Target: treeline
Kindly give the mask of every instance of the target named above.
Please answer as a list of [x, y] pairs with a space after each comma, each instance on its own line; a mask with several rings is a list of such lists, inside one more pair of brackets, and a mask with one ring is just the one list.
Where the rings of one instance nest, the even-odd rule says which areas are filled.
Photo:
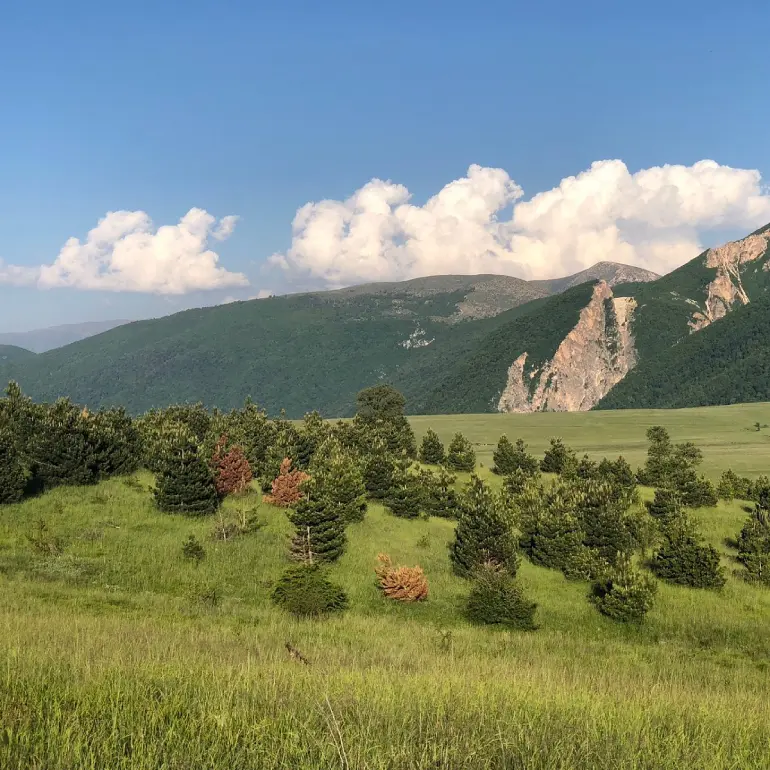
[[[404, 396], [385, 384], [359, 392], [353, 420], [331, 423], [312, 412], [299, 422], [270, 418], [252, 402], [230, 412], [208, 411], [199, 405], [154, 410], [134, 420], [119, 408], [89, 412], [63, 399], [51, 404], [35, 404], [12, 383], [0, 403], [0, 503], [14, 503], [62, 485], [83, 485], [146, 468], [155, 474], [154, 498], [159, 511], [196, 516], [213, 514], [226, 496], [253, 493], [255, 481], [266, 502], [285, 510], [294, 529], [286, 554], [290, 564], [274, 588], [273, 601], [295, 614], [306, 616], [344, 609], [348, 599], [326, 570], [348, 549], [348, 528], [365, 518], [370, 500], [381, 502], [392, 515], [407, 519], [437, 515], [457, 521], [448, 555], [455, 573], [471, 582], [466, 613], [473, 621], [526, 629], [536, 628], [536, 605], [526, 597], [516, 576], [522, 559], [590, 584], [589, 599], [601, 613], [621, 621], [641, 620], [652, 606], [658, 579], [698, 588], [719, 589], [727, 579], [717, 551], [704, 542], [689, 508], [717, 505], [718, 496], [751, 498], [757, 502], [736, 542], [743, 577], [755, 583], [770, 584], [770, 482], [764, 477], [752, 483], [726, 470], [717, 488], [696, 470], [703, 458], [693, 443], [674, 444], [663, 427], [649, 429], [647, 462], [636, 471], [622, 458], [594, 462], [554, 438], [541, 459], [532, 456], [523, 441], [502, 436], [494, 452], [493, 472], [503, 477], [498, 490], [475, 474], [476, 456], [472, 443], [458, 432], [445, 447], [437, 433], [428, 429], [419, 447], [405, 414]], [[384, 553], [374, 569], [384, 597], [401, 601], [423, 601], [429, 596], [428, 578], [419, 567], [394, 566]], [[222, 539], [251, 532], [250, 520], [219, 523]], [[193, 538], [183, 545], [184, 557], [199, 561], [206, 552]], [[637, 484], [655, 487], [654, 500], [642, 505]], [[458, 489], [457, 473], [471, 473], [469, 481]]]

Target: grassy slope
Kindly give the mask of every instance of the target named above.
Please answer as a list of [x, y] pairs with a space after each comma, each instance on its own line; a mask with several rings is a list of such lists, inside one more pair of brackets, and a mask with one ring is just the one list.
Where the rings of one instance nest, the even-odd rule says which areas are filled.
[[[445, 549], [453, 525], [444, 521], [400, 521], [373, 506], [364, 522], [350, 527], [350, 549], [332, 572], [350, 594], [351, 608], [344, 616], [323, 622], [295, 622], [269, 607], [268, 588], [283, 566], [288, 523], [282, 512], [263, 505], [258, 513], [266, 526], [249, 536], [229, 543], [206, 543], [208, 557], [198, 569], [180, 559], [180, 544], [191, 531], [204, 541], [212, 523], [159, 515], [146, 493], [116, 480], [95, 489], [69, 489], [1, 511], [0, 523], [0, 707], [0, 766], [6, 768], [293, 768], [641, 768], [765, 768], [770, 717], [766, 694], [770, 647], [765, 630], [770, 616], [770, 594], [731, 579], [721, 595], [662, 585], [655, 608], [641, 628], [624, 628], [602, 618], [585, 602], [585, 586], [566, 582], [558, 573], [524, 564], [521, 577], [540, 606], [539, 631], [525, 635], [468, 627], [458, 612], [468, 586], [451, 575]], [[432, 424], [444, 437], [460, 427], [482, 445], [482, 459], [503, 428], [540, 445], [556, 432], [582, 448], [634, 456], [644, 426], [659, 415], [629, 412], [618, 414], [437, 417], [415, 419], [419, 431]], [[674, 439], [692, 438], [702, 445], [715, 473], [718, 447], [740, 444], [752, 470], [767, 470], [767, 438], [744, 430], [759, 414], [760, 406], [671, 412]], [[431, 581], [431, 598], [424, 606], [400, 606], [382, 601], [372, 583], [374, 558], [383, 549], [400, 563], [422, 563]], [[706, 535], [732, 564], [722, 540], [736, 533], [745, 515], [737, 503], [697, 512]], [[40, 516], [69, 541], [68, 554], [53, 561], [34, 557], [24, 537]], [[218, 585], [225, 597], [219, 609], [207, 609], [193, 598], [206, 585]], [[289, 640], [312, 660], [308, 668], [290, 661], [283, 647]]]

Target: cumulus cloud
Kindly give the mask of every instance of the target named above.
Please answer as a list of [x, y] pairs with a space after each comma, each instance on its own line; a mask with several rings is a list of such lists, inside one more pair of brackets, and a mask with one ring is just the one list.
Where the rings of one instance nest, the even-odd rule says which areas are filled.
[[73, 237], [66, 242], [53, 263], [34, 268], [0, 264], [0, 282], [15, 285], [32, 285], [42, 288], [68, 287], [89, 290], [122, 291], [177, 295], [190, 292], [248, 285], [248, 280], [244, 274], [230, 272], [220, 266], [218, 254], [207, 247], [209, 239], [223, 241], [232, 234], [237, 218], [229, 215], [218, 221], [205, 210], [193, 208], [175, 225], [167, 225], [155, 228], [149, 216], [143, 211], [125, 211], [109, 212], [88, 234], [83, 242]]
[[770, 221], [770, 196], [761, 186], [761, 176], [757, 170], [734, 169], [706, 159], [691, 166], [667, 165], [631, 173], [621, 160], [598, 161], [579, 175], [563, 179], [559, 186], [524, 201], [523, 189], [503, 170], [472, 165], [464, 177], [445, 186], [422, 206], [413, 204], [405, 186], [373, 178], [345, 201], [325, 200], [300, 207], [292, 224], [292, 245], [285, 253], [272, 255], [270, 262], [297, 278], [321, 280], [331, 287], [373, 280], [397, 280], [440, 273], [503, 273], [528, 278], [547, 278], [579, 271], [601, 260], [626, 262], [664, 273], [702, 252], [701, 232], [717, 228], [753, 228]]

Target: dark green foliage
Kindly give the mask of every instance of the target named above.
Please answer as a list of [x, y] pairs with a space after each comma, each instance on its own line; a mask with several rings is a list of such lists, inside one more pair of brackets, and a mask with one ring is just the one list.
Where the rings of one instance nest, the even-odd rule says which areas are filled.
[[355, 459], [341, 448], [335, 438], [329, 438], [321, 445], [310, 467], [310, 474], [315, 480], [315, 488], [322, 488], [331, 505], [338, 510], [343, 521], [349, 523], [363, 520], [366, 512], [366, 488], [361, 470]]
[[742, 576], [749, 582], [770, 586], [770, 517], [767, 509], [758, 504], [745, 523], [738, 538], [738, 560], [743, 566]]
[[766, 476], [762, 475], [757, 478], [751, 487], [749, 498], [758, 504], [762, 509], [766, 510], [770, 509], [770, 479]]
[[419, 472], [418, 481], [422, 495], [422, 508], [428, 516], [434, 516], [444, 518], [455, 519], [458, 515], [458, 496], [454, 488], [456, 477], [448, 472], [445, 468], [441, 468], [436, 472], [423, 469]]
[[444, 447], [437, 433], [430, 428], [428, 428], [424, 436], [420, 446], [419, 457], [420, 461], [427, 464], [441, 464], [446, 460], [446, 455]]
[[599, 466], [595, 461], [591, 461], [587, 454], [583, 456], [583, 457], [576, 467], [575, 475], [580, 479], [585, 480], [595, 480], [600, 477]]
[[639, 470], [638, 477], [639, 482], [647, 486], [661, 486], [667, 484], [670, 474], [670, 466], [673, 449], [669, 435], [666, 429], [660, 426], [653, 426], [647, 430], [648, 447], [647, 460], [643, 469]]
[[584, 534], [583, 542], [586, 547], [595, 551], [599, 557], [609, 564], [616, 564], [619, 558], [631, 553], [636, 545], [633, 534], [633, 526], [627, 515], [628, 502], [622, 495], [618, 496], [610, 484], [591, 481], [581, 487], [583, 493], [576, 502], [575, 512]]
[[395, 460], [387, 451], [383, 441], [375, 443], [371, 448], [371, 452], [365, 456], [363, 464], [363, 478], [367, 494], [375, 500], [381, 500], [386, 498], [392, 487], [395, 470]]
[[637, 483], [636, 476], [628, 462], [621, 455], [614, 461], [610, 461], [606, 458], [602, 459], [597, 468], [596, 479], [607, 482], [616, 488], [627, 490], [633, 492], [636, 488]]
[[327, 489], [323, 478], [311, 478], [303, 484], [304, 497], [288, 515], [296, 530], [292, 543], [292, 552], [295, 557], [306, 562], [314, 561], [329, 562], [337, 560], [343, 554], [347, 541], [345, 530], [346, 522], [344, 509], [340, 506], [336, 505]]
[[182, 551], [184, 558], [193, 562], [197, 565], [205, 558], [206, 554], [205, 548], [203, 546], [192, 533], [184, 543], [182, 547]]
[[525, 475], [531, 477], [537, 475], [539, 471], [539, 464], [536, 458], [528, 453], [524, 442], [520, 437], [513, 446], [506, 435], [502, 435], [493, 456], [494, 462], [493, 472], [502, 475], [509, 475], [519, 470]]
[[94, 458], [98, 475], [101, 479], [117, 476], [129, 475], [139, 468], [142, 458], [142, 450], [139, 432], [130, 416], [121, 408], [113, 408], [102, 410], [88, 417], [89, 438], [93, 448]]
[[514, 497], [522, 492], [530, 482], [536, 482], [540, 473], [538, 472], [534, 475], [529, 475], [526, 471], [521, 468], [517, 468], [503, 479], [503, 489], [509, 497]]
[[560, 438], [552, 438], [550, 441], [550, 447], [546, 451], [543, 459], [540, 464], [540, 470], [544, 473], [549, 473], [562, 474], [573, 465], [576, 469], [577, 463], [577, 459], [573, 450], [567, 447]]
[[417, 456], [416, 440], [412, 429], [405, 415], [405, 400], [402, 394], [390, 385], [381, 384], [360, 391], [357, 396], [356, 423], [360, 425], [364, 444], [361, 449], [377, 435], [385, 441], [390, 452], [398, 455], [402, 454], [412, 458]]
[[532, 630], [536, 628], [534, 620], [537, 604], [528, 601], [520, 585], [507, 571], [494, 564], [486, 564], [479, 567], [474, 573], [474, 578], [467, 602], [466, 613], [469, 620], [474, 623], [488, 625], [497, 625], [507, 628], [521, 630]]
[[461, 433], [456, 433], [453, 437], [449, 445], [446, 461], [446, 467], [457, 472], [471, 472], [475, 469], [476, 457], [471, 442]]
[[738, 490], [740, 486], [740, 479], [732, 469], [728, 469], [721, 474], [720, 480], [716, 488], [716, 492], [719, 499], [730, 501], [734, 499], [737, 495]]
[[459, 516], [454, 540], [450, 545], [450, 557], [455, 573], [468, 578], [476, 568], [487, 562], [492, 562], [507, 570], [511, 575], [515, 575], [519, 565], [519, 556], [515, 538], [504, 512], [502, 500], [494, 494], [484, 482], [474, 475], [466, 488], [459, 497]]
[[649, 514], [664, 527], [678, 519], [682, 514], [682, 502], [679, 493], [675, 490], [668, 488], [660, 488], [655, 490], [653, 501], [646, 502], [646, 506]]
[[165, 460], [158, 478], [154, 495], [157, 506], [161, 511], [191, 515], [202, 515], [214, 513], [219, 506], [220, 502], [213, 477], [206, 461], [202, 458], [196, 445], [191, 442], [186, 445], [175, 449]]
[[397, 467], [393, 479], [393, 484], [385, 501], [385, 505], [393, 515], [403, 518], [416, 518], [420, 515], [424, 498], [424, 493], [419, 478], [409, 473], [407, 462], [402, 462]]
[[0, 504], [7, 504], [19, 502], [24, 495], [27, 480], [25, 470], [19, 453], [11, 437], [10, 430], [0, 428]]
[[676, 487], [680, 494], [684, 505], [688, 507], [711, 507], [716, 506], [718, 502], [718, 498], [716, 490], [712, 482], [704, 476], [698, 476], [693, 469], [688, 469], [676, 476]]
[[584, 533], [580, 523], [563, 498], [551, 500], [543, 509], [537, 520], [535, 531], [530, 533], [526, 549], [531, 561], [535, 564], [549, 568], [566, 570], [583, 548]]
[[614, 567], [608, 569], [592, 584], [589, 599], [601, 614], [621, 622], [640, 622], [652, 607], [657, 589], [655, 582], [646, 575], [633, 568], [629, 558], [624, 558]]
[[684, 513], [666, 526], [662, 543], [651, 564], [651, 568], [658, 577], [669, 582], [697, 588], [719, 589], [726, 583], [718, 552], [710, 545], [701, 544], [695, 527]]
[[316, 617], [346, 609], [347, 605], [347, 597], [343, 589], [329, 580], [323, 570], [316, 564], [302, 564], [287, 568], [276, 584], [272, 593], [272, 599], [275, 604], [295, 616], [307, 618]]

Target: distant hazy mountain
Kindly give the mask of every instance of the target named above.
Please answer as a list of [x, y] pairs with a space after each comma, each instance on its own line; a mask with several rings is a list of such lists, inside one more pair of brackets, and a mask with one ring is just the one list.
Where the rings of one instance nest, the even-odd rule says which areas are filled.
[[4, 363], [17, 362], [23, 361], [26, 359], [34, 357], [34, 353], [28, 350], [15, 346], [0, 344], [0, 365]]
[[127, 320], [112, 320], [62, 325], [58, 326], [25, 332], [9, 333], [0, 333], [0, 345], [16, 346], [37, 353], [41, 353], [73, 343], [129, 323]]

